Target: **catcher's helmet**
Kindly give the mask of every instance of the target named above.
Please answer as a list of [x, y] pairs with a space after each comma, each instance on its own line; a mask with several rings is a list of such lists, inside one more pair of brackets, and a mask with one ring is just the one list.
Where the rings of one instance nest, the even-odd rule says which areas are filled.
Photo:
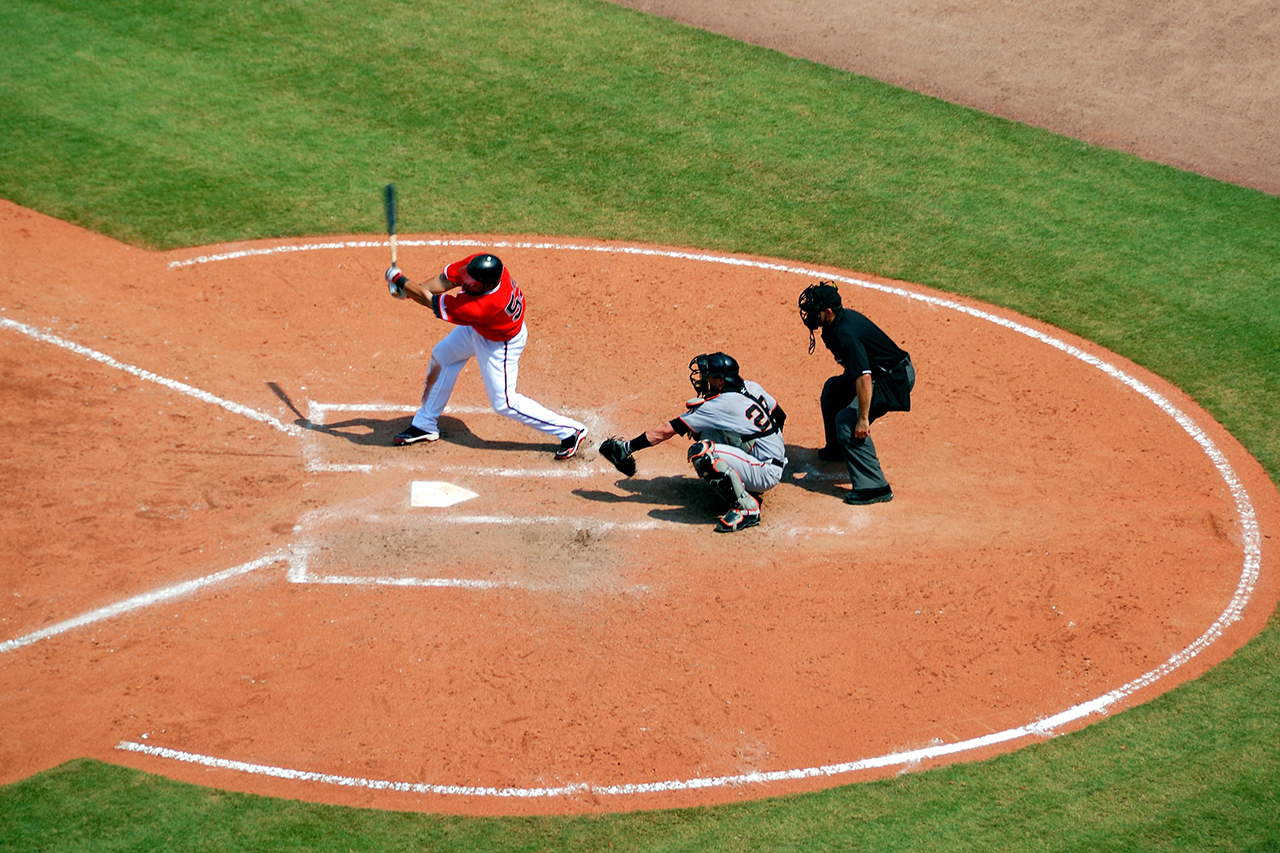
[[689, 363], [691, 383], [698, 397], [705, 397], [712, 392], [709, 380], [716, 378], [724, 380], [724, 390], [738, 390], [745, 386], [739, 374], [739, 366], [735, 359], [724, 353], [717, 353], [698, 355]]
[[491, 254], [479, 254], [470, 260], [466, 268], [469, 276], [477, 282], [486, 286], [492, 286], [499, 282], [503, 269], [503, 265], [499, 258]]
[[822, 324], [820, 316], [822, 311], [829, 308], [838, 309], [842, 307], [842, 301], [837, 288], [833, 282], [818, 282], [807, 287], [799, 297], [799, 308], [802, 319], [806, 327], [812, 331], [818, 329]]

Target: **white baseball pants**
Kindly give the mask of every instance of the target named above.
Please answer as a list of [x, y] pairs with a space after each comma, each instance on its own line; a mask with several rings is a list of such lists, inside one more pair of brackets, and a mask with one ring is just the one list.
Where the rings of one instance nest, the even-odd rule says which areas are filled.
[[458, 376], [468, 360], [474, 357], [492, 408], [496, 413], [562, 440], [585, 428], [582, 423], [554, 412], [525, 396], [518, 394], [516, 390], [520, 356], [527, 340], [527, 326], [523, 326], [517, 335], [507, 342], [492, 341], [480, 335], [470, 326], [457, 326], [432, 349], [421, 405], [412, 422], [415, 427], [430, 432], [438, 432], [438, 420], [448, 402]]

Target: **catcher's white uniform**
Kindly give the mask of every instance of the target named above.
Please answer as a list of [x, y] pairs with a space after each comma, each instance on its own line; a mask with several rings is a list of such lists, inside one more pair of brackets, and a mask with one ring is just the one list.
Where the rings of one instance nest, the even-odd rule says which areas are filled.
[[787, 462], [784, 441], [775, 415], [778, 403], [761, 385], [744, 379], [742, 390], [726, 390], [705, 398], [696, 398], [688, 403], [688, 411], [673, 422], [683, 424], [688, 433], [701, 441], [712, 441], [712, 452], [736, 472], [748, 492], [760, 494], [778, 485]]

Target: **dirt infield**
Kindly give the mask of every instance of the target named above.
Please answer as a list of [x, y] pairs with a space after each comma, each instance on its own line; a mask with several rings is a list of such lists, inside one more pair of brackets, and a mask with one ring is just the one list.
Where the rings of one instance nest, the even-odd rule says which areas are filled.
[[[589, 424], [592, 442], [571, 462], [552, 462], [553, 443], [490, 413], [473, 367], [463, 373], [438, 444], [394, 449], [388, 439], [409, 421], [431, 345], [448, 329], [423, 308], [390, 299], [380, 281], [388, 250], [369, 238], [279, 241], [151, 254], [0, 201], [2, 399], [8, 450], [2, 471], [5, 577], [0, 624], [0, 784], [83, 754], [217, 787], [326, 802], [460, 813], [574, 812], [713, 803], [818, 788], [1018, 747], [1155, 695], [1222, 659], [1261, 628], [1280, 596], [1274, 551], [1280, 496], [1255, 461], [1183, 393], [1109, 352], [1027, 319], [905, 284], [781, 261], [575, 241], [402, 237], [401, 265], [422, 275], [480, 244], [495, 246], [528, 295], [530, 333], [520, 390]], [[639, 454], [639, 476], [622, 480], [592, 449], [611, 432], [629, 436], [682, 410], [691, 355], [726, 349], [788, 408], [789, 472], [765, 501], [762, 527], [726, 537], [710, 532], [716, 506], [674, 442]], [[898, 498], [875, 508], [844, 506], [842, 471], [815, 460], [822, 433], [815, 395], [835, 365], [821, 348], [810, 357], [794, 298], [821, 271], [911, 352], [919, 372], [914, 411], [879, 420], [875, 437]], [[449, 482], [478, 496], [446, 508], [410, 506], [413, 481]]]

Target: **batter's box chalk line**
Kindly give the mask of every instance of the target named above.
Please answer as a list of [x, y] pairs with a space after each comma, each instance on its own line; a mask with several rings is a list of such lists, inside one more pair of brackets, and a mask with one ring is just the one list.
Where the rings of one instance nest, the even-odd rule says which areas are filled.
[[453, 588], [481, 590], [516, 587], [520, 585], [514, 582], [459, 578], [435, 577], [414, 577], [370, 576], [318, 574], [310, 570], [310, 545], [300, 545], [294, 547], [289, 555], [286, 579], [291, 583], [300, 584], [409, 587]]
[[[592, 516], [562, 516], [548, 515], [526, 516], [471, 514], [452, 514], [417, 517], [410, 515], [383, 515], [375, 513], [358, 513], [339, 507], [328, 507], [306, 514], [295, 529], [301, 536], [289, 551], [287, 577], [289, 583], [365, 586], [430, 587], [449, 587], [467, 589], [526, 588], [530, 585], [517, 581], [497, 581], [443, 577], [419, 577], [335, 574], [313, 571], [311, 556], [322, 544], [329, 525], [357, 520], [361, 526], [380, 525], [409, 529], [452, 525], [464, 527], [524, 527], [535, 526], [562, 527], [569, 530], [584, 530], [599, 534], [615, 530], [642, 532], [665, 528], [680, 528], [678, 524], [650, 519], [632, 522], [608, 522]], [[641, 585], [637, 590], [648, 590]]]
[[[1066, 342], [1017, 321], [952, 300], [817, 269], [717, 254], [672, 251], [641, 247], [544, 242], [430, 239], [398, 241], [400, 246], [503, 247], [560, 252], [588, 252], [671, 258], [724, 266], [761, 269], [838, 282], [899, 297], [984, 320], [1058, 350], [1096, 368], [1151, 402], [1179, 425], [1206, 454], [1230, 490], [1240, 519], [1243, 562], [1237, 586], [1225, 609], [1195, 641], [1152, 670], [1103, 695], [1031, 723], [977, 738], [841, 763], [793, 769], [647, 783], [611, 785], [577, 784], [558, 787], [496, 788], [430, 784], [342, 776], [239, 761], [126, 741], [117, 744], [120, 750], [250, 774], [342, 786], [442, 795], [531, 798], [572, 796], [587, 792], [602, 796], [618, 796], [732, 786], [844, 775], [879, 768], [906, 766], [1028, 738], [1048, 737], [1064, 726], [1093, 715], [1103, 714], [1136, 692], [1150, 686], [1195, 658], [1219, 639], [1229, 625], [1239, 620], [1256, 587], [1261, 567], [1261, 536], [1255, 511], [1248, 494], [1226, 456], [1194, 420], [1149, 386], [1108, 362]], [[0, 317], [0, 328], [23, 334], [268, 425], [292, 436], [306, 432], [270, 415], [133, 366], [43, 330]], [[374, 240], [267, 246], [170, 262], [172, 268], [284, 253], [387, 247], [390, 241]], [[144, 595], [0, 645], [0, 652], [8, 652], [49, 635], [51, 629], [65, 630], [152, 604]], [[253, 571], [245, 565], [227, 572]], [[282, 558], [275, 555], [262, 559], [274, 562]]]

